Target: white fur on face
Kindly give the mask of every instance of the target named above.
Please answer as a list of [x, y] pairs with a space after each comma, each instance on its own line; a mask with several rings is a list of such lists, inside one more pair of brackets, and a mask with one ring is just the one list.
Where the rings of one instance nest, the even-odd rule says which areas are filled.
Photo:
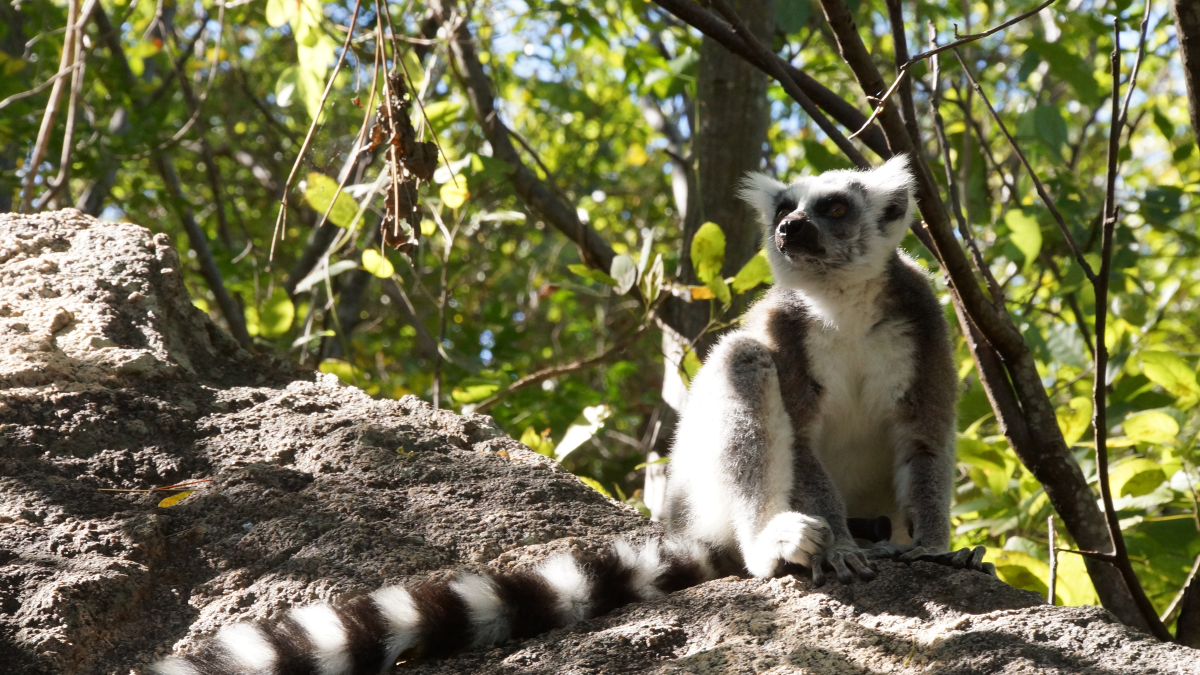
[[[830, 304], [822, 297], [881, 275], [888, 259], [903, 237], [915, 210], [915, 202], [911, 196], [913, 181], [907, 156], [900, 155], [888, 160], [883, 166], [869, 171], [839, 170], [802, 178], [788, 185], [762, 174], [749, 174], [743, 181], [738, 195], [758, 212], [764, 232], [765, 251], [778, 286], [805, 291], [815, 302], [814, 310], [821, 314], [821, 306]], [[776, 207], [785, 199], [796, 204], [801, 210], [827, 194], [846, 190], [852, 182], [863, 186], [867, 200], [855, 200], [861, 208], [857, 223], [866, 239], [866, 250], [849, 263], [833, 270], [789, 259], [773, 245]], [[907, 206], [903, 217], [887, 223], [882, 233], [877, 224], [885, 220], [884, 211], [898, 193], [906, 195]]]

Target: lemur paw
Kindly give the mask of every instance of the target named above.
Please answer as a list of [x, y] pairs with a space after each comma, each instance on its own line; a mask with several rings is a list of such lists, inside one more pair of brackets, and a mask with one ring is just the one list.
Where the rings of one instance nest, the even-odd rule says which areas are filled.
[[943, 551], [921, 546], [914, 546], [899, 557], [900, 562], [910, 562], [918, 560], [940, 564], [955, 568], [966, 569], [983, 572], [996, 577], [995, 564], [982, 562], [986, 552], [984, 545], [973, 548], [964, 548], [957, 551]]
[[845, 584], [851, 583], [856, 576], [864, 581], [869, 581], [875, 578], [876, 572], [870, 563], [865, 551], [857, 546], [852, 540], [844, 543], [840, 542], [814, 556], [811, 566], [814, 584], [821, 587], [826, 581], [825, 569], [830, 568], [835, 572], [840, 583]]
[[818, 554], [832, 538], [831, 530], [824, 519], [795, 512], [785, 512], [777, 515], [771, 520], [759, 535], [753, 551], [746, 551], [745, 563], [749, 572], [755, 576], [764, 578], [774, 576], [778, 563], [782, 561], [811, 566], [814, 555]]

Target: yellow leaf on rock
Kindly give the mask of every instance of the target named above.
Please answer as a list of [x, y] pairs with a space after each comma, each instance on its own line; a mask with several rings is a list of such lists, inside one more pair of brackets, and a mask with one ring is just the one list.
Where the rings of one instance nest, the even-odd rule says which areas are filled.
[[158, 504], [159, 507], [167, 508], [176, 505], [194, 492], [194, 490], [186, 490], [164, 498]]

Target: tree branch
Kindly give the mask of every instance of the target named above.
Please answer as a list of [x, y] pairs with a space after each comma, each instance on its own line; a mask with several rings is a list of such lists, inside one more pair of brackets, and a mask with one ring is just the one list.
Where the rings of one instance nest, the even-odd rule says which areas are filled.
[[733, 9], [723, 0], [710, 0], [710, 2], [731, 25], [735, 34], [743, 39], [744, 43], [756, 58], [755, 63], [769, 76], [777, 80], [788, 93], [851, 161], [859, 168], [870, 168], [870, 164], [845, 136], [837, 129], [789, 75], [786, 70], [787, 62], [763, 45], [741, 20]]
[[[699, 30], [734, 54], [738, 55], [772, 77], [776, 77], [768, 62], [760, 60], [748, 44], [726, 24], [705, 10], [693, 0], [655, 0], [658, 5], [689, 25]], [[846, 128], [858, 130], [866, 124], [867, 116], [835, 93], [802, 71], [784, 61], [784, 70], [797, 87], [813, 102]], [[889, 158], [891, 154], [883, 135], [877, 127], [872, 127], [858, 136], [866, 145], [882, 158]]]

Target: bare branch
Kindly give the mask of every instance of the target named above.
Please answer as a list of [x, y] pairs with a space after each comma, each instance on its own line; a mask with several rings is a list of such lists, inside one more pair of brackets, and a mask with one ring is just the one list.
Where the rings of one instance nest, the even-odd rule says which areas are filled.
[[320, 113], [324, 108], [334, 83], [348, 52], [356, 25], [361, 4], [361, 0], [356, 0], [352, 15], [351, 24], [334, 68], [328, 79], [316, 112], [296, 157], [295, 161], [283, 188], [284, 193], [279, 198], [280, 209], [272, 236], [269, 260], [273, 260], [276, 241], [280, 238], [281, 233], [286, 234], [286, 221], [288, 206], [286, 196], [315, 133], [320, 117]]
[[651, 320], [642, 323], [636, 331], [616, 342], [613, 346], [596, 356], [586, 359], [580, 359], [567, 363], [541, 369], [517, 380], [507, 387], [481, 402], [475, 407], [474, 412], [482, 414], [509, 395], [519, 390], [551, 378], [582, 371], [608, 361], [619, 355], [625, 350], [637, 343], [653, 323]]
[[[31, 155], [23, 185], [20, 212], [29, 212], [32, 206], [33, 191], [42, 161], [46, 152], [62, 98], [64, 80], [60, 78], [54, 80], [53, 87]], [[75, 42], [78, 36], [77, 15], [79, 8], [79, 0], [69, 0], [67, 26], [60, 61], [59, 73], [72, 72], [77, 52]]]
[[77, 70], [83, 67], [83, 62], [77, 62], [69, 68], [65, 70], [61, 70], [40, 84], [27, 91], [12, 95], [0, 101], [0, 110], [15, 102], [35, 95], [39, 93], [56, 82], [61, 78], [74, 73]]
[[[693, 0], [656, 0], [657, 4], [687, 24], [697, 29], [733, 53], [741, 57], [772, 77], [776, 77], [767, 64], [759, 59], [750, 47], [725, 23], [705, 10]], [[854, 106], [802, 71], [784, 61], [784, 69], [792, 81], [818, 106], [824, 110], [847, 129], [859, 129], [865, 125], [867, 117]], [[888, 158], [891, 154], [883, 135], [877, 127], [861, 134], [862, 142], [881, 157]]]

